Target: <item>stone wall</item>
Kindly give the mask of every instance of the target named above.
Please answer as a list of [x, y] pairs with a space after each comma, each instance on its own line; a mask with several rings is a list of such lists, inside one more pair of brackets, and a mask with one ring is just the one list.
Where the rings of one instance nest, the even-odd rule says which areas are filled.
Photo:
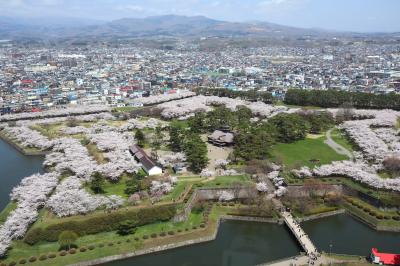
[[342, 185], [335, 185], [325, 184], [320, 188], [316, 188], [311, 191], [306, 189], [302, 186], [291, 185], [287, 187], [288, 191], [287, 195], [294, 197], [307, 197], [312, 193], [318, 196], [322, 196], [330, 192], [335, 192], [339, 194], [343, 194], [344, 193]]
[[163, 251], [181, 247], [202, 243], [211, 241], [215, 240], [220, 226], [221, 219], [217, 219], [216, 230], [211, 235], [195, 239], [174, 243], [159, 246], [151, 248], [139, 250], [129, 253], [111, 256], [94, 260], [83, 262], [77, 263], [69, 266], [87, 266], [98, 265], [106, 263], [113, 261], [125, 259], [142, 255], [151, 254], [151, 253]]
[[327, 212], [322, 213], [308, 216], [303, 218], [301, 218], [295, 219], [299, 222], [301, 222], [313, 220], [327, 217], [336, 215], [345, 213], [346, 211], [344, 209], [340, 209], [338, 210]]
[[89, 261], [77, 263], [69, 266], [87, 266], [98, 265], [106, 263], [113, 261], [120, 260], [142, 255], [151, 254], [151, 253], [163, 251], [181, 247], [212, 241], [216, 239], [217, 235], [222, 220], [232, 220], [253, 221], [271, 223], [275, 223], [278, 221], [274, 219], [253, 217], [241, 217], [228, 215], [224, 215], [217, 220], [216, 229], [211, 235], [195, 239], [169, 244], [159, 246], [151, 248], [138, 250], [133, 252], [124, 254], [116, 255]]
[[235, 199], [243, 199], [251, 197], [256, 193], [258, 193], [254, 188], [250, 187], [243, 187], [241, 188], [202, 188], [196, 189], [187, 203], [182, 213], [178, 214], [174, 217], [174, 222], [181, 222], [187, 220], [190, 213], [194, 205], [199, 201], [218, 200], [222, 192], [225, 191], [231, 192], [234, 196]]

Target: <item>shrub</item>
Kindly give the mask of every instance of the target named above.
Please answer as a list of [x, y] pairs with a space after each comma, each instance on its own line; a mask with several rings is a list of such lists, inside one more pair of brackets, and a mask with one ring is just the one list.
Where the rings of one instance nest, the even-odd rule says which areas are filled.
[[126, 220], [128, 221], [124, 221], [119, 224], [118, 227], [117, 233], [120, 235], [124, 236], [126, 235], [133, 234], [135, 233], [137, 228], [136, 227], [138, 223], [137, 221], [131, 220]]
[[170, 231], [169, 230], [168, 235], [174, 235], [176, 233], [174, 231]]
[[17, 263], [14, 261], [12, 261], [7, 265], [11, 266], [15, 266]]
[[148, 239], [149, 238], [148, 235], [143, 235], [143, 239]]
[[47, 255], [43, 254], [44, 255], [40, 255], [39, 258], [40, 261], [43, 261], [47, 259]]
[[189, 228], [185, 228], [185, 231], [189, 231]]
[[29, 258], [29, 262], [34, 262], [38, 259], [34, 256], [32, 256]]
[[137, 237], [134, 238], [135, 241], [139, 241], [140, 239]]
[[197, 226], [193, 226], [192, 229], [195, 230], [197, 229]]
[[382, 218], [383, 220], [383, 216], [381, 215], [377, 215], [377, 217], [376, 215], [377, 219], [381, 220]]
[[126, 239], [126, 242], [129, 243], [132, 241], [130, 239]]
[[101, 248], [105, 247], [104, 246], [103, 242], [102, 244], [101, 242], [98, 246]]
[[64, 249], [63, 251], [59, 252], [59, 256], [63, 256], [62, 257], [67, 255], [67, 253]]
[[70, 255], [71, 254], [75, 254], [76, 253], [76, 249], [74, 248], [73, 248], [68, 251]]
[[202, 228], [205, 228], [205, 224], [200, 224], [201, 229]]
[[31, 245], [35, 244], [40, 241], [45, 241], [52, 242], [57, 241], [61, 232], [69, 230], [70, 231], [74, 231], [80, 236], [117, 230], [121, 222], [131, 220], [139, 221], [136, 226], [139, 226], [151, 223], [158, 222], [167, 221], [173, 218], [176, 212], [176, 205], [165, 205], [163, 206], [153, 206], [148, 208], [136, 209], [132, 209], [120, 211], [116, 211], [111, 213], [105, 213], [102, 215], [89, 217], [79, 220], [73, 220], [61, 221], [57, 223], [49, 225], [44, 228], [40, 228], [40, 227], [29, 230], [24, 239], [25, 242]]
[[108, 246], [110, 246], [110, 247], [114, 245], [111, 241], [109, 244], [108, 242]]
[[165, 237], [166, 235], [166, 233], [164, 232], [162, 232], [159, 234], [161, 237]]
[[25, 259], [20, 259], [19, 262], [19, 264], [26, 264], [27, 262], [27, 260]]
[[389, 215], [384, 215], [384, 219], [387, 220], [391, 219], [392, 217]]
[[54, 253], [49, 253], [48, 256], [48, 258], [56, 258], [56, 254]]
[[151, 236], [151, 238], [156, 238], [157, 236], [157, 234], [156, 233], [152, 233]]
[[87, 248], [83, 246], [82, 248], [81, 246], [80, 250], [79, 248], [80, 252], [86, 252], [87, 250]]
[[91, 250], [95, 249], [95, 246], [94, 245], [90, 245], [89, 244], [88, 249]]
[[178, 229], [177, 232], [180, 233], [183, 231], [180, 229]]

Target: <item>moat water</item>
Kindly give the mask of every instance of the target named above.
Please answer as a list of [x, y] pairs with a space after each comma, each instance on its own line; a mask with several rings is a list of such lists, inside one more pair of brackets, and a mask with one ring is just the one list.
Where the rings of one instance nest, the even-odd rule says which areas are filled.
[[[264, 223], [233, 221], [226, 221], [221, 224], [216, 240], [209, 242], [142, 256], [106, 264], [110, 266], [147, 265], [183, 266], [224, 265], [255, 265], [299, 254], [301, 249], [287, 228], [283, 225]], [[386, 232], [378, 232], [348, 215], [340, 215], [302, 223], [304, 229], [319, 250], [329, 252], [367, 256], [373, 246], [384, 252], [400, 253], [400, 233]], [[2, 209], [10, 202], [9, 195], [13, 188], [26, 176], [42, 171], [43, 156], [25, 156], [7, 143], [0, 139], [0, 209]]]
[[255, 265], [299, 254], [301, 250], [289, 232], [283, 225], [264, 223], [236, 221], [226, 221], [221, 224], [216, 240], [213, 241], [151, 254], [114, 262], [104, 265], [121, 266], [133, 265], [150, 266], [158, 265], [169, 266], [236, 266], [246, 266]]
[[[318, 249], [327, 252], [332, 252], [342, 254], [350, 254], [364, 256], [368, 255], [371, 251], [371, 248], [375, 247], [382, 252], [396, 253], [400, 254], [400, 233], [377, 231], [347, 214], [342, 214], [334, 216], [306, 222], [302, 223], [302, 227], [309, 236]], [[330, 245], [332, 245], [331, 251], [330, 249]]]
[[[235, 221], [227, 221], [222, 223], [217, 237], [215, 241], [132, 258], [104, 264], [108, 266], [149, 265], [160, 265], [171, 266], [175, 265], [190, 266], [221, 265], [227, 266], [242, 265], [255, 265], [299, 254], [300, 248], [295, 240], [284, 225]], [[376, 247], [383, 252], [389, 252], [400, 253], [400, 233], [386, 232], [378, 232], [369, 227], [347, 214], [344, 214], [306, 222], [301, 225], [319, 250], [336, 253], [359, 255], [364, 257], [369, 255], [372, 247]]]
[[44, 156], [26, 156], [21, 153], [12, 146], [6, 142], [0, 139], [0, 212], [10, 201], [9, 195], [14, 187], [19, 184], [21, 180], [25, 177], [35, 173], [43, 171], [42, 166]]

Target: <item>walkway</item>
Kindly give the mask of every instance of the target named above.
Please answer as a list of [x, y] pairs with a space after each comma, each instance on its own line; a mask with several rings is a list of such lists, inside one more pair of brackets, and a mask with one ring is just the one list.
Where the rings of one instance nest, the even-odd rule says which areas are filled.
[[339, 144], [334, 141], [331, 136], [332, 130], [334, 129], [331, 129], [327, 131], [326, 135], [327, 139], [324, 142], [333, 149], [339, 154], [347, 156], [351, 159], [355, 158], [354, 157], [352, 153], [353, 152], [351, 152]]
[[316, 248], [308, 236], [303, 230], [300, 225], [293, 217], [290, 212], [284, 211], [280, 213], [284, 219], [285, 222], [297, 239], [303, 248], [307, 255], [311, 255], [312, 253], [316, 254], [317, 253], [317, 249]]
[[317, 260], [310, 260], [309, 256], [304, 256], [301, 255], [297, 256], [268, 263], [257, 265], [260, 266], [297, 266], [312, 265], [310, 266], [316, 265], [314, 266], [321, 265], [329, 265], [332, 263], [342, 263], [343, 261], [335, 259], [330, 258], [323, 255], [322, 256], [317, 258]]

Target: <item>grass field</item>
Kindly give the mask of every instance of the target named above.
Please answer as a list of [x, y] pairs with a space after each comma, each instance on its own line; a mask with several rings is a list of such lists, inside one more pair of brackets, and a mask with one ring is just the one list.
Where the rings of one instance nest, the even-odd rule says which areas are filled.
[[185, 190], [189, 188], [192, 182], [184, 181], [179, 181], [175, 187], [173, 188], [172, 192], [162, 197], [161, 201], [174, 201], [178, 200], [180, 196]]
[[[303, 140], [298, 141], [294, 143], [282, 143], [276, 144], [272, 149], [271, 154], [273, 160], [277, 162], [281, 162], [289, 168], [297, 168], [303, 166], [313, 167], [317, 165], [328, 164], [333, 161], [337, 161], [349, 159], [343, 155], [337, 154], [334, 150], [324, 143], [325, 136], [317, 138], [307, 138]], [[319, 163], [310, 162], [312, 160], [319, 160]]]
[[51, 139], [59, 138], [62, 134], [61, 135], [60, 129], [63, 125], [63, 123], [56, 123], [52, 124], [38, 124], [31, 126], [31, 129], [35, 130], [39, 132], [43, 135]]
[[213, 180], [206, 182], [202, 184], [202, 187], [228, 187], [236, 183], [239, 183], [243, 185], [247, 184], [251, 184], [253, 182], [251, 182], [249, 177], [245, 175], [239, 175], [237, 176], [221, 176], [217, 177]]
[[86, 147], [90, 155], [95, 159], [97, 163], [102, 164], [107, 163], [107, 161], [105, 157], [104, 156], [103, 152], [102, 152], [98, 149], [96, 144], [91, 143], [86, 146]]
[[[102, 257], [131, 252], [138, 249], [156, 247], [154, 246], [169, 244], [188, 240], [206, 236], [214, 233], [216, 228], [216, 222], [219, 216], [226, 213], [229, 208], [225, 207], [218, 207], [214, 206], [209, 217], [209, 223], [207, 227], [203, 229], [198, 226], [204, 222], [203, 213], [191, 213], [188, 220], [184, 222], [175, 223], [171, 221], [156, 223], [139, 227], [134, 235], [125, 236], [121, 236], [114, 232], [108, 232], [80, 237], [76, 242], [78, 247], [94, 245], [95, 249], [84, 252], [78, 252], [73, 255], [68, 255], [64, 257], [58, 256], [53, 259], [49, 259], [42, 261], [37, 261], [31, 264], [38, 265], [48, 265], [61, 266], [88, 260], [97, 259]], [[32, 256], [39, 257], [41, 254], [58, 253], [59, 246], [57, 242], [43, 242], [33, 246], [28, 245], [20, 240], [13, 243], [13, 247], [9, 252], [6, 261], [8, 263], [13, 261], [17, 262], [22, 258], [27, 259]], [[170, 231], [174, 231], [175, 235], [159, 236], [162, 231], [166, 233]], [[156, 238], [149, 237], [153, 233], [157, 234]], [[148, 236], [148, 240], [143, 240], [144, 235]], [[104, 244], [104, 247], [99, 247], [99, 244]], [[112, 242], [112, 246], [108, 245]]]
[[4, 223], [6, 220], [11, 211], [15, 210], [17, 207], [17, 203], [13, 201], [12, 201], [1, 211], [0, 216], [0, 225]]
[[340, 130], [336, 128], [335, 127], [332, 131], [331, 136], [334, 141], [345, 148], [350, 151], [354, 151], [355, 149], [355, 148], [347, 138], [345, 134]]

